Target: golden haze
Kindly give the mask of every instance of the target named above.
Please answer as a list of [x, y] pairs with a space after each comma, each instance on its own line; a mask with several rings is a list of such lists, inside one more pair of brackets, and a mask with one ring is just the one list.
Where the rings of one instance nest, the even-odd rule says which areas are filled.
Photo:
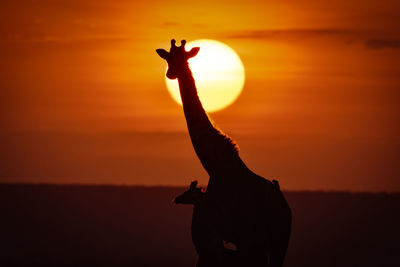
[[194, 177], [205, 183], [207, 178], [191, 147], [181, 107], [175, 104], [168, 94], [164, 82], [164, 64], [155, 52], [155, 48], [168, 48], [170, 38], [193, 40], [206, 38], [218, 40], [229, 45], [239, 54], [246, 68], [246, 84], [243, 92], [233, 105], [212, 115], [218, 126], [238, 141], [243, 158], [250, 167], [265, 177], [278, 179], [284, 189], [400, 191], [399, 174], [399, 110], [400, 58], [399, 29], [400, 3], [393, 0], [378, 2], [356, 0], [351, 2], [342, 0], [329, 3], [314, 0], [298, 2], [284, 0], [277, 2], [253, 1], [211, 1], [191, 2], [78, 0], [42, 1], [39, 5], [34, 1], [4, 1], [0, 14], [2, 33], [0, 37], [1, 65], [0, 77], [2, 141], [1, 158], [3, 164], [0, 182], [94, 183], [186, 185]]

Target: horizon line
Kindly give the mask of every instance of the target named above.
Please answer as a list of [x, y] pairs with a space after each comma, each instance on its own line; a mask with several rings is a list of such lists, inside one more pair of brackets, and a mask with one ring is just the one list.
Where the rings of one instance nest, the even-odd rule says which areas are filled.
[[[80, 187], [113, 187], [126, 188], [130, 187], [147, 188], [188, 188], [184, 185], [176, 185], [156, 184], [152, 185], [140, 184], [136, 184], [98, 183], [60, 183], [38, 182], [0, 182], [0, 187], [5, 186], [32, 186], [65, 187], [69, 186]], [[333, 190], [313, 189], [300, 189], [294, 190], [282, 189], [282, 191], [286, 192], [297, 193], [295, 192], [302, 193], [336, 193], [359, 194], [375, 194], [396, 195], [400, 195], [400, 191], [391, 191], [393, 192], [385, 191], [368, 191], [346, 190], [339, 190], [331, 189]], [[206, 185], [201, 185], [202, 187], [206, 187]]]

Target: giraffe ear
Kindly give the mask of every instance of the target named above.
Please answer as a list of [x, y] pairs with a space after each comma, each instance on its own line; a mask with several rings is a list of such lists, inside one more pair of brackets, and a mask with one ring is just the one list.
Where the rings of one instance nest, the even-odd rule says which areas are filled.
[[187, 57], [190, 58], [196, 56], [200, 49], [200, 47], [194, 47], [187, 53]]
[[197, 187], [198, 181], [196, 180], [194, 181], [192, 181], [190, 185], [190, 189], [193, 190]]
[[166, 60], [168, 56], [168, 52], [166, 50], [162, 49], [157, 49], [156, 51], [158, 55], [162, 58]]

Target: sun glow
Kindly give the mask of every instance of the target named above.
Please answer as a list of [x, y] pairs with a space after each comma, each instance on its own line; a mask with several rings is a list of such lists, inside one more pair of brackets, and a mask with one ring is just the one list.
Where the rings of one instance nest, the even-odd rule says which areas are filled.
[[[233, 49], [222, 43], [214, 40], [203, 39], [190, 42], [185, 45], [188, 52], [192, 47], [200, 47], [199, 53], [188, 61], [196, 82], [199, 97], [205, 109], [210, 112], [221, 110], [230, 105], [237, 99], [243, 89], [244, 81], [245, 80], [244, 67], [239, 57]], [[166, 78], [167, 87], [171, 95], [176, 102], [182, 105], [177, 78], [173, 80]]]

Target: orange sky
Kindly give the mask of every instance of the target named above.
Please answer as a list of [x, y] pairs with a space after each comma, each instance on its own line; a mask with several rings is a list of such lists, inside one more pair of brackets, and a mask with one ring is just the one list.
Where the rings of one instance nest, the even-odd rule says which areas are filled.
[[224, 42], [237, 51], [246, 68], [246, 80], [243, 93], [231, 107], [211, 115], [220, 128], [231, 135], [239, 144], [242, 157], [252, 170], [265, 177], [278, 179], [284, 189], [400, 191], [400, 115], [398, 106], [400, 98], [400, 1], [289, 1], [217, 1], [158, 1], [52, 0], [24, 1], [3, 1], [0, 12], [1, 106], [1, 162], [0, 182], [94, 183], [186, 185], [193, 177], [206, 184], [207, 177], [193, 151], [188, 136], [182, 110], [169, 96], [164, 83], [165, 64], [155, 53], [156, 48], [168, 48], [170, 38], [193, 40], [207, 38]]

